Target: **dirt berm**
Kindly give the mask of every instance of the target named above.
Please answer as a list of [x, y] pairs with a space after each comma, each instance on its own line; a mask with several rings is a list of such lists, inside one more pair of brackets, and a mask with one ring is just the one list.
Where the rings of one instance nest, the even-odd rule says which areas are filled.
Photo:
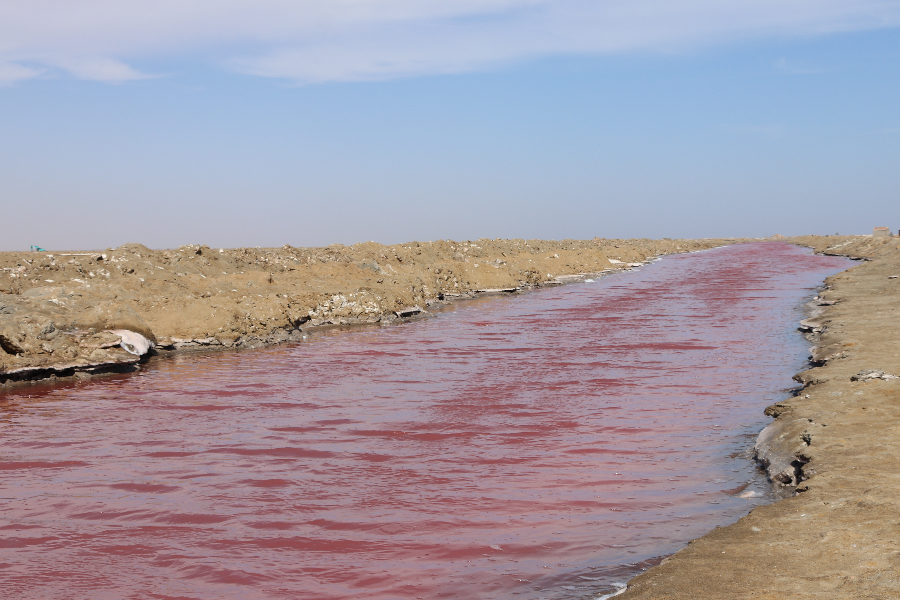
[[796, 485], [794, 497], [756, 508], [735, 524], [714, 530], [633, 580], [616, 600], [709, 599], [900, 599], [900, 377], [900, 317], [900, 238], [812, 237], [790, 239], [824, 253], [860, 258], [866, 261], [829, 279], [813, 314], [800, 325], [816, 346], [811, 350], [813, 367], [794, 377], [803, 387], [795, 396], [766, 409], [776, 419], [758, 438], [757, 449], [772, 478], [790, 489]]
[[139, 369], [140, 339], [128, 341], [132, 331], [156, 344], [150, 354], [213, 348], [244, 348], [299, 339], [309, 329], [368, 323], [387, 323], [423, 315], [456, 298], [482, 293], [506, 293], [573, 280], [580, 275], [627, 268], [655, 256], [711, 248], [729, 240], [619, 240], [599, 239], [578, 241], [498, 240], [417, 242], [388, 246], [372, 243], [321, 248], [219, 249], [193, 245], [160, 252], [135, 243], [96, 252], [0, 252], [0, 387], [63, 377], [89, 377], [102, 371]]

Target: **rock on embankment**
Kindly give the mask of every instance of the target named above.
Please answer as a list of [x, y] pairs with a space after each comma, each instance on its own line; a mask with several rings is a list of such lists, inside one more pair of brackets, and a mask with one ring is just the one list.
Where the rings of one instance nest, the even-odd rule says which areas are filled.
[[220, 249], [192, 245], [160, 252], [135, 243], [100, 252], [54, 252], [0, 253], [0, 383], [115, 368], [132, 368], [143, 344], [132, 341], [131, 333], [144, 337], [150, 346], [172, 350], [217, 347], [251, 347], [301, 338], [303, 330], [312, 327], [387, 322], [419, 315], [438, 303], [480, 292], [508, 292], [566, 281], [579, 275], [628, 268], [659, 255], [711, 248], [726, 242], [719, 240], [498, 240], [418, 242], [389, 246], [369, 242], [348, 247], [338, 244], [324, 248]]

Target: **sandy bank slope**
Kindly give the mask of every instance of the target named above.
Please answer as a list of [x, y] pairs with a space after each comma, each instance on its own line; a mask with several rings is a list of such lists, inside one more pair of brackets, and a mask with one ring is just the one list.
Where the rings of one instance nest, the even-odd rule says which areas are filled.
[[900, 240], [865, 237], [808, 237], [791, 240], [830, 254], [864, 257], [870, 260], [829, 279], [819, 302], [822, 312], [805, 323], [816, 337], [815, 367], [795, 377], [804, 387], [797, 396], [768, 408], [766, 413], [777, 418], [766, 432], [770, 460], [778, 464], [770, 473], [787, 481], [798, 479], [797, 495], [771, 505], [759, 507], [733, 525], [716, 529], [631, 582], [621, 599], [647, 599], [826, 598], [831, 599], [900, 598], [900, 379], [881, 379], [878, 372], [855, 380], [860, 372], [875, 370], [900, 375], [900, 264]]
[[710, 248], [726, 242], [721, 240], [620, 240], [596, 239], [579, 241], [499, 240], [416, 242], [391, 246], [369, 243], [352, 246], [333, 245], [326, 248], [214, 249], [204, 246], [187, 246], [167, 251], [155, 251], [135, 243], [99, 252], [0, 253], [0, 386], [56, 376], [83, 376], [112, 368], [132, 369], [139, 358], [123, 349], [120, 335], [106, 330], [125, 330], [140, 333], [162, 349], [177, 350], [216, 347], [250, 347], [296, 339], [308, 328], [359, 323], [383, 323], [413, 316], [452, 298], [487, 291], [512, 291], [564, 281], [566, 276], [623, 268], [654, 256]]

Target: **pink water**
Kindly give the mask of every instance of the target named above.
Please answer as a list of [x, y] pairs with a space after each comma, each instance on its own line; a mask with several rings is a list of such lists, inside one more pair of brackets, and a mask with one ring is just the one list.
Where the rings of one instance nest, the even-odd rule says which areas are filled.
[[[140, 374], [0, 395], [0, 597], [26, 599], [219, 599], [594, 598], [718, 524], [729, 523], [772, 495], [746, 451], [766, 422], [762, 408], [789, 395], [792, 374], [803, 368], [807, 344], [795, 330], [801, 303], [826, 276], [849, 266], [843, 259], [814, 256], [786, 244], [761, 242], [668, 258], [638, 271], [518, 296], [464, 302], [428, 321], [314, 336], [307, 344], [155, 361]], [[756, 500], [736, 497], [741, 490], [761, 492]]]

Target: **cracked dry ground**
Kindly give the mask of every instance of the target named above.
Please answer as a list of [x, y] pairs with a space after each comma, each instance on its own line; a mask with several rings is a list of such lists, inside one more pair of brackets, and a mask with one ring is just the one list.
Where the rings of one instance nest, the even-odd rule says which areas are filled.
[[868, 259], [861, 264], [828, 279], [822, 299], [835, 302], [814, 319], [823, 330], [812, 355], [817, 365], [795, 378], [805, 386], [796, 396], [768, 408], [793, 458], [803, 466], [796, 496], [756, 509], [736, 523], [713, 531], [630, 582], [621, 600], [784, 598], [900, 599], [900, 379], [860, 381], [850, 379], [859, 372], [873, 369], [900, 374], [900, 239], [863, 237], [828, 238], [815, 236], [790, 240], [824, 252]]

